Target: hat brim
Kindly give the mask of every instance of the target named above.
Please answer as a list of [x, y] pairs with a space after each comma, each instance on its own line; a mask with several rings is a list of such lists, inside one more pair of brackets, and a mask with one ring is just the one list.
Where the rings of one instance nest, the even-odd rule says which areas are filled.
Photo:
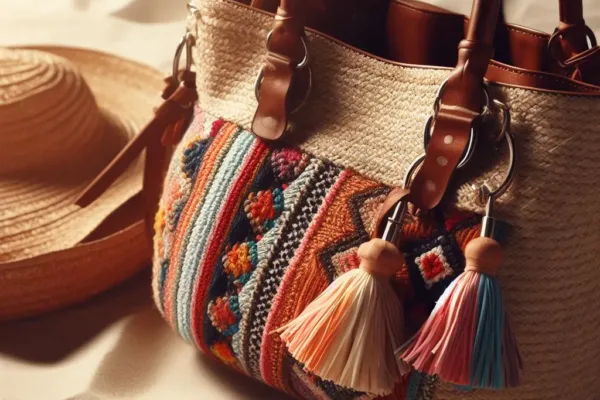
[[[19, 288], [24, 292], [11, 300], [7, 297], [12, 291], [0, 290], [0, 320], [49, 310], [78, 301], [104, 290], [130, 276], [142, 267], [151, 257], [142, 223], [131, 224], [131, 218], [125, 219], [121, 225], [113, 223], [113, 230], [102, 237], [80, 244], [112, 214], [142, 190], [143, 160], [139, 159], [97, 201], [83, 209], [73, 204], [75, 197], [90, 182], [85, 180], [72, 185], [19, 182], [11, 193], [0, 193], [6, 204], [16, 201], [29, 204], [30, 210], [14, 219], [20, 223], [1, 229], [10, 233], [2, 241], [0, 252], [0, 280], [4, 287]], [[157, 105], [162, 84], [162, 74], [156, 69], [110, 54], [86, 49], [51, 46], [19, 46], [24, 49], [44, 51], [66, 58], [78, 67], [91, 90], [102, 113], [110, 124], [124, 135], [124, 141], [134, 136], [142, 126], [152, 118], [153, 108]], [[36, 282], [43, 282], [47, 289], [37, 295]], [[61, 282], [47, 281], [50, 276]], [[65, 282], [70, 283], [65, 288], [60, 289]], [[44, 207], [31, 206], [37, 202]], [[7, 229], [12, 229], [17, 233], [13, 235]]]
[[34, 315], [54, 310], [83, 301], [120, 283], [132, 276], [148, 265], [150, 250], [145, 234], [144, 221], [138, 222], [108, 236], [66, 249], [15, 262], [0, 264], [0, 281], [2, 285], [0, 292], [0, 321]]

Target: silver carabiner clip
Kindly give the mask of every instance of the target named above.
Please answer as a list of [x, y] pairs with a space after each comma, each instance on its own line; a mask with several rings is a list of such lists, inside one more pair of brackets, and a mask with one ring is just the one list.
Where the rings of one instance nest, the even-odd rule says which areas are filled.
[[[395, 243], [402, 223], [403, 218], [406, 212], [407, 206], [406, 201], [401, 200], [395, 206], [391, 216], [387, 218], [387, 223], [381, 238], [392, 243]], [[403, 187], [408, 188], [411, 182], [412, 177], [419, 166], [421, 165], [425, 158], [425, 154], [422, 154], [413, 161], [413, 162], [409, 167], [405, 175], [404, 180]]]
[[191, 71], [192, 65], [192, 50], [194, 43], [194, 38], [189, 29], [183, 36], [178, 45], [176, 49], [173, 61], [172, 68], [172, 76], [179, 84], [179, 69], [181, 58], [185, 48], [185, 71], [187, 72]]

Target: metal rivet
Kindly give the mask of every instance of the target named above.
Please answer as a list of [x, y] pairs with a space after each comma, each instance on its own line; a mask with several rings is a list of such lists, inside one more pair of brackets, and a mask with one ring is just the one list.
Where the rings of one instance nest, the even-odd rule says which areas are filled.
[[425, 183], [425, 185], [426, 189], [430, 192], [434, 192], [436, 189], [436, 185], [433, 181], [429, 180], [428, 179]]
[[437, 158], [437, 162], [439, 166], [446, 166], [448, 163], [448, 159], [446, 157], [440, 156], [438, 157]]
[[453, 136], [449, 135], [446, 135], [444, 138], [444, 143], [449, 145], [449, 144], [453, 143], [454, 139]]

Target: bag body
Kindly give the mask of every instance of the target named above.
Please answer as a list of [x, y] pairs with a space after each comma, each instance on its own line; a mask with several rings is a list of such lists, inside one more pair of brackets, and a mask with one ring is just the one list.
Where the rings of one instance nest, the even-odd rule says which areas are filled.
[[[299, 314], [339, 274], [357, 265], [356, 248], [370, 237], [378, 209], [392, 187], [401, 186], [404, 173], [414, 158], [423, 152], [423, 129], [438, 89], [451, 70], [403, 65], [376, 58], [316, 32], [307, 32], [314, 83], [310, 101], [294, 117], [295, 131], [277, 147], [254, 136], [249, 130], [256, 108], [254, 82], [264, 60], [265, 41], [274, 17], [228, 0], [198, 0], [188, 28], [197, 41], [194, 50], [199, 100], [194, 120], [176, 149], [168, 171], [155, 227], [154, 294], [159, 309], [169, 323], [187, 340], [227, 364], [270, 385], [303, 398], [358, 399], [374, 396], [343, 389], [310, 375], [286, 353], [285, 347], [273, 331]], [[513, 188], [498, 202], [497, 215], [513, 225], [500, 278], [525, 365], [522, 386], [506, 391], [466, 391], [442, 384], [434, 395], [440, 399], [593, 399], [600, 391], [600, 336], [600, 270], [595, 252], [600, 240], [597, 224], [600, 206], [595, 169], [600, 159], [597, 130], [600, 112], [600, 100], [593, 88], [547, 74], [535, 79], [578, 92], [570, 93], [500, 84], [490, 85], [493, 96], [510, 105], [520, 161]], [[483, 153], [458, 178], [457, 195], [432, 215], [404, 226], [406, 267], [394, 278], [394, 287], [411, 300], [406, 305], [408, 325], [419, 326], [447, 284], [464, 268], [464, 248], [479, 232], [479, 216], [484, 210], [474, 197], [471, 184], [485, 181], [492, 183], [502, 180], [506, 158]], [[435, 379], [414, 379], [405, 383], [419, 399], [432, 398]]]

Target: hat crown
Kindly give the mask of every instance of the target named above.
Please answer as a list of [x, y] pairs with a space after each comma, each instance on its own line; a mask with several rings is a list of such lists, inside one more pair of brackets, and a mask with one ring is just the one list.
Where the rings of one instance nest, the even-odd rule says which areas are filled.
[[0, 174], [47, 169], [54, 169], [76, 155], [85, 147], [89, 148], [90, 142], [98, 138], [94, 137], [101, 119], [93, 94], [80, 73], [70, 62], [63, 58], [49, 53], [33, 50], [0, 49], [0, 138]]

